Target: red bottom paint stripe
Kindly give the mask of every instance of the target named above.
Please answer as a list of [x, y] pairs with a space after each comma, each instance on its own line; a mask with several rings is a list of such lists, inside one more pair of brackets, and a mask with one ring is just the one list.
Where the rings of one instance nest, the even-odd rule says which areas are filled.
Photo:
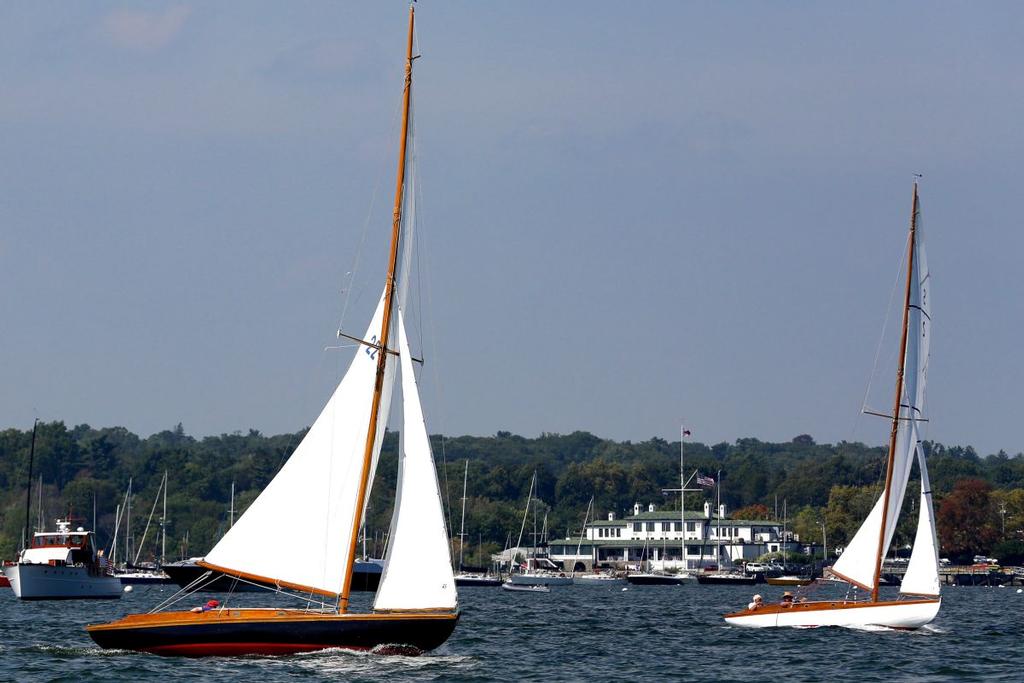
[[279, 655], [292, 654], [334, 648], [338, 648], [354, 650], [365, 650], [369, 648], [333, 645], [254, 642], [250, 643], [243, 642], [239, 643], [199, 643], [156, 646], [142, 649], [147, 652], [159, 655], [172, 655], [197, 657], [206, 656], [232, 656], [252, 654], [261, 655]]

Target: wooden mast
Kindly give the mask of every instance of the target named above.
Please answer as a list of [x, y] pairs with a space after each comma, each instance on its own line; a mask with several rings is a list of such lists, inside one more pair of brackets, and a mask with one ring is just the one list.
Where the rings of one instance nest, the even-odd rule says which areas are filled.
[[390, 352], [388, 347], [394, 296], [394, 291], [401, 227], [403, 194], [405, 183], [406, 157], [412, 75], [414, 24], [414, 7], [410, 5], [403, 101], [403, 111], [392, 228], [392, 235], [385, 290], [382, 327], [380, 335], [375, 382], [360, 481], [342, 589], [339, 599], [339, 609], [343, 614], [348, 608], [359, 529], [361, 525], [378, 426], [378, 422], [387, 358]]
[[889, 504], [895, 460], [895, 451], [900, 418], [905, 369], [905, 358], [908, 340], [908, 326], [914, 264], [914, 251], [916, 235], [918, 204], [917, 182], [915, 180], [913, 187], [912, 209], [908, 242], [908, 260], [900, 348], [892, 422], [881, 521], [871, 596], [872, 602], [878, 602], [879, 586], [886, 531]]

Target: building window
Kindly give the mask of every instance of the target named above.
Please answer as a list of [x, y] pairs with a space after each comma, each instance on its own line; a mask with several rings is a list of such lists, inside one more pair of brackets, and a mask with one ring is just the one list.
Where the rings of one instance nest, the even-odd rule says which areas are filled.
[[682, 522], [674, 522], [673, 525], [674, 531], [678, 532], [682, 531]]
[[633, 525], [633, 531], [635, 532], [639, 532], [643, 530], [643, 524], [640, 522], [634, 522]]
[[655, 529], [655, 523], [653, 522], [647, 522], [646, 525], [646, 530], [649, 532], [653, 532]]
[[687, 546], [687, 555], [700, 555], [700, 547], [694, 546]]

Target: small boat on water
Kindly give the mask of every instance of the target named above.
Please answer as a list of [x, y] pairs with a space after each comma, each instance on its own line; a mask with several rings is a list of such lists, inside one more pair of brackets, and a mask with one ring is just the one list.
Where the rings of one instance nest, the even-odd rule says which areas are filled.
[[534, 584], [530, 585], [524, 584], [518, 584], [510, 582], [501, 583], [501, 589], [512, 592], [537, 593], [549, 593], [550, 589], [548, 586], [540, 584]]
[[815, 580], [811, 578], [788, 575], [787, 576], [771, 577], [766, 578], [766, 583], [770, 585], [779, 586], [805, 586], [810, 584]]
[[521, 585], [569, 585], [573, 584], [573, 578], [559, 569], [557, 565], [547, 558], [539, 557], [531, 557], [526, 560], [526, 567], [520, 572], [509, 575], [509, 581], [514, 584]]
[[726, 572], [715, 572], [704, 574], [697, 574], [697, 582], [702, 585], [754, 585], [757, 581], [757, 576], [750, 576], [738, 573]]
[[[522, 565], [511, 564], [508, 582], [519, 585], [571, 585], [573, 581], [572, 577], [566, 574], [561, 567], [545, 556], [538, 555], [538, 551], [535, 546]], [[527, 502], [516, 548], [520, 546], [531, 504], [534, 500], [533, 495], [536, 484], [536, 472], [534, 472], [529, 489]], [[546, 514], [545, 517], [545, 531], [538, 534], [536, 530], [536, 507], [534, 507], [534, 538], [546, 537]]]
[[72, 518], [56, 520], [57, 532], [30, 532], [29, 513], [31, 507], [32, 473], [38, 426], [38, 419], [33, 426], [29, 454], [24, 527], [22, 541], [24, 545], [15, 562], [4, 562], [2, 576], [17, 598], [25, 600], [70, 599], [118, 599], [122, 593], [121, 582], [110, 574], [107, 559], [97, 547], [95, 533], [80, 527], [71, 531]]
[[575, 574], [572, 578], [574, 585], [617, 585], [625, 583], [626, 579], [613, 573], [605, 572], [596, 572], [592, 573], [585, 573]]
[[658, 572], [639, 572], [627, 574], [626, 581], [633, 585], [682, 585], [693, 580], [689, 574], [673, 574]]
[[[868, 593], [869, 598], [825, 601], [800, 601], [771, 606], [754, 606], [723, 616], [730, 625], [750, 627], [807, 627], [830, 626], [850, 627], [879, 626], [902, 629], [920, 628], [935, 619], [941, 605], [936, 532], [931, 490], [919, 426], [923, 416], [931, 331], [930, 304], [930, 276], [920, 233], [920, 211], [918, 184], [915, 180], [906, 250], [906, 276], [902, 312], [902, 326], [892, 413], [880, 415], [890, 420], [890, 436], [884, 488], [872, 509], [844, 551], [827, 573]], [[918, 466], [921, 488], [918, 509], [918, 523], [910, 559], [900, 584], [898, 599], [880, 600], [879, 587], [883, 582], [883, 561], [892, 541], [903, 505], [909, 478], [915, 460]]]
[[[464, 469], [464, 487], [462, 501], [462, 512], [459, 536], [459, 554], [458, 571], [455, 575], [455, 586], [460, 587], [497, 587], [503, 583], [503, 579], [499, 576], [492, 575], [486, 567], [472, 567], [463, 564], [463, 556], [465, 541], [465, 527], [466, 507], [468, 488], [468, 476], [469, 460], [466, 459]], [[479, 555], [483, 556], [482, 541]]]
[[482, 573], [463, 572], [455, 575], [455, 582], [457, 587], [496, 587], [503, 584], [503, 580], [499, 577], [494, 575]]
[[105, 558], [97, 551], [94, 533], [79, 527], [72, 531], [70, 520], [57, 520], [57, 532], [34, 532], [30, 546], [20, 553], [17, 562], [4, 566], [3, 571], [16, 597], [23, 600], [69, 599], [116, 599], [122, 596], [122, 585], [119, 579], [109, 573]]
[[113, 571], [113, 575], [117, 577], [123, 585], [154, 585], [171, 584], [175, 583], [166, 573], [157, 568], [135, 567], [126, 567], [126, 568]]

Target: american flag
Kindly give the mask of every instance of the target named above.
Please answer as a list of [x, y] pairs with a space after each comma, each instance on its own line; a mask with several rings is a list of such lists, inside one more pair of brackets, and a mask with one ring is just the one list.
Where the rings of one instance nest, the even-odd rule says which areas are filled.
[[704, 487], [714, 487], [715, 483], [715, 479], [709, 476], [701, 475], [698, 473], [696, 480], [697, 485]]
[[681, 430], [681, 436], [684, 437], [688, 437], [691, 435], [691, 431], [689, 429], [683, 428]]

